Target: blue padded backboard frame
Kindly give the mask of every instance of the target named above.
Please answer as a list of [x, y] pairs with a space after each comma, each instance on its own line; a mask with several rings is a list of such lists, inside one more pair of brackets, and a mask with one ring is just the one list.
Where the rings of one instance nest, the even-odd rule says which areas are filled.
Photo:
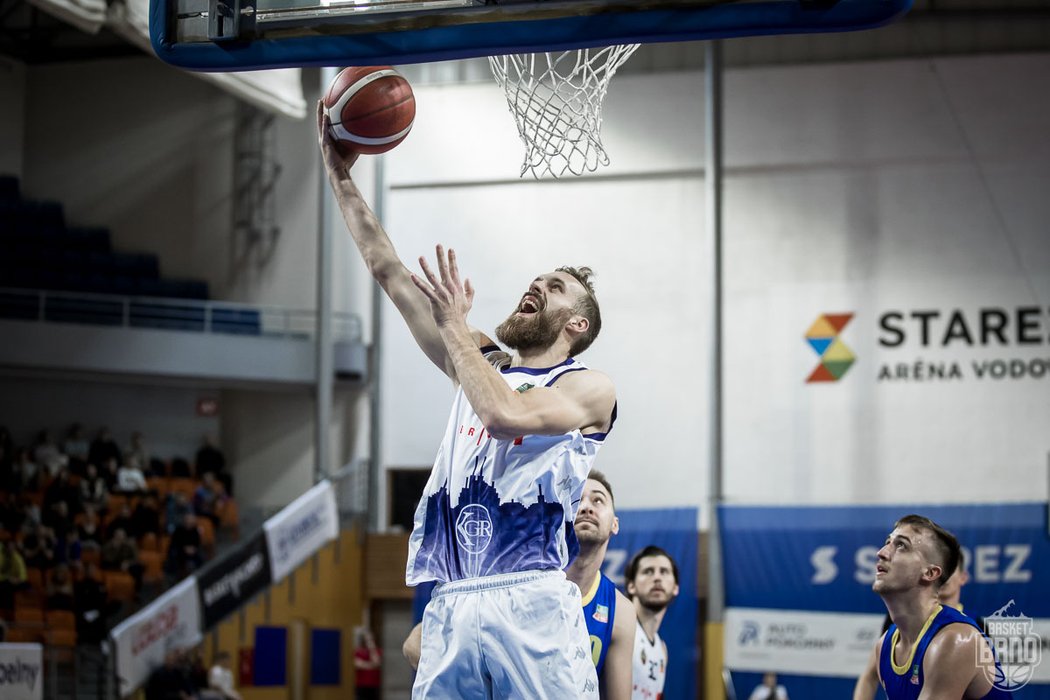
[[825, 7], [805, 10], [799, 0], [776, 0], [708, 5], [672, 10], [622, 11], [595, 15], [468, 24], [372, 34], [332, 34], [210, 43], [178, 43], [172, 42], [170, 0], [150, 0], [150, 38], [156, 54], [167, 63], [194, 71], [236, 71], [283, 67], [408, 64], [517, 53], [554, 51], [619, 44], [685, 41], [760, 35], [836, 32], [874, 28], [889, 23], [909, 10], [913, 0], [842, 0]]

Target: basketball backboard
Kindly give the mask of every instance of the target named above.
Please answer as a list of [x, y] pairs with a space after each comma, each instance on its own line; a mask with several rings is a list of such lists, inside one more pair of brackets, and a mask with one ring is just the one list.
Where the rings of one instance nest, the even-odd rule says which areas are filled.
[[168, 63], [193, 70], [230, 71], [279, 67], [405, 64], [504, 54], [551, 51], [620, 44], [696, 40], [770, 34], [830, 32], [871, 28], [890, 22], [908, 10], [913, 0], [150, 0], [150, 38], [157, 55]]

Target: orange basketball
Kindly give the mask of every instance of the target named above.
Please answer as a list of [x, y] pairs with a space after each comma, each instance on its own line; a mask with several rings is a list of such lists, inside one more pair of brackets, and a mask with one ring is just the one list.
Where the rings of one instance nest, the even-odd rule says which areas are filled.
[[365, 154], [378, 154], [391, 150], [405, 138], [411, 129], [415, 115], [415, 101], [411, 87], [406, 79], [390, 66], [346, 67], [334, 79], [322, 101], [331, 126], [331, 134], [342, 150], [350, 150]]

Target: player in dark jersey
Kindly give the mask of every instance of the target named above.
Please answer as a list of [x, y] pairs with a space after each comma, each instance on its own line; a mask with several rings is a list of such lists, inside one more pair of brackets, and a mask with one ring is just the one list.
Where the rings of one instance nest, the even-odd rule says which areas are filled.
[[[878, 680], [890, 700], [987, 698], [997, 700], [1009, 696], [993, 684], [1001, 673], [988, 642], [975, 621], [953, 608], [940, 604], [938, 592], [954, 573], [961, 560], [961, 546], [952, 534], [929, 519], [918, 515], [909, 515], [898, 520], [879, 553], [873, 590], [883, 599], [893, 623], [873, 649], [872, 663], [878, 670]], [[859, 683], [853, 698], [864, 698], [863, 691]]]
[[632, 660], [636, 614], [631, 602], [601, 570], [610, 538], [619, 531], [619, 523], [616, 517], [611, 486], [603, 474], [593, 469], [588, 476], [574, 523], [574, 528], [581, 552], [566, 570], [566, 578], [580, 586], [586, 622], [591, 641], [592, 654], [600, 682], [600, 695], [603, 700], [631, 700]]

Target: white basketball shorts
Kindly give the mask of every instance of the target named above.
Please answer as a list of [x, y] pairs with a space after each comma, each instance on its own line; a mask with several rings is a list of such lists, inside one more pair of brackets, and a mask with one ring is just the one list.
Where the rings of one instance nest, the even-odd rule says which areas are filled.
[[413, 700], [508, 699], [535, 700], [598, 700], [598, 682], [591, 654], [579, 589], [559, 571], [515, 573], [455, 581], [437, 586], [423, 616], [421, 656], [412, 695]]

